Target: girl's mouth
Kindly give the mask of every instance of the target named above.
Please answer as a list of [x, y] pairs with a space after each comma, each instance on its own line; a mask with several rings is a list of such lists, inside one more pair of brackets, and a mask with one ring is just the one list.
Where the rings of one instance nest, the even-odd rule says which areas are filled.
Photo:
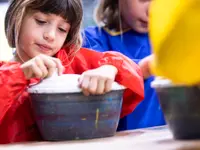
[[37, 44], [37, 45], [41, 50], [45, 52], [52, 51], [52, 48], [50, 46], [43, 44]]
[[143, 28], [147, 28], [148, 26], [148, 21], [146, 21], [140, 20], [141, 25]]

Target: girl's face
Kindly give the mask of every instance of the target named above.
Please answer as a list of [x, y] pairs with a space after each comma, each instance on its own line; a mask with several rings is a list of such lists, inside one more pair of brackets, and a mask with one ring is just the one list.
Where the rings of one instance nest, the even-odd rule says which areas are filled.
[[38, 12], [29, 12], [23, 19], [19, 35], [19, 39], [18, 43], [17, 52], [23, 60], [24, 61], [26, 61], [40, 54], [44, 54], [50, 56], [54, 56], [62, 47], [67, 37], [68, 33], [70, 29], [70, 24], [60, 16], [52, 14], [46, 14], [36, 11]]
[[151, 1], [152, 0], [119, 0], [119, 5], [121, 10], [121, 14], [123, 19], [123, 23], [125, 27], [127, 27], [131, 28], [136, 31], [140, 33], [147, 33], [148, 31], [148, 15], [149, 5]]

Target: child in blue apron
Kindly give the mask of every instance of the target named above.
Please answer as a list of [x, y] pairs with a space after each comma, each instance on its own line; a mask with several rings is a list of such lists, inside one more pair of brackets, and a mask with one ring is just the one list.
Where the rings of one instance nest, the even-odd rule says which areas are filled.
[[151, 56], [151, 47], [148, 35], [148, 10], [151, 0], [100, 0], [96, 10], [96, 15], [95, 19], [99, 27], [90, 27], [86, 28], [83, 34], [84, 38], [84, 42], [83, 47], [91, 48], [95, 50], [103, 52], [106, 51], [117, 51], [123, 53], [134, 61], [139, 64], [139, 65], [143, 71], [145, 87], [145, 99], [137, 107], [131, 114], [121, 119], [117, 131], [156, 126], [163, 125], [165, 124], [164, 116], [160, 107], [158, 99], [154, 89], [152, 89], [150, 85], [154, 77], [150, 74], [148, 66], [148, 62], [152, 56]]

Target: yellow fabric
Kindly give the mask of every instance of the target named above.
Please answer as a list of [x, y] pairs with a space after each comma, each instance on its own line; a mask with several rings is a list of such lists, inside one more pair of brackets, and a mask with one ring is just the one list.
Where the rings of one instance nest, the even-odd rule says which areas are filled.
[[178, 83], [190, 85], [196, 84], [200, 82], [200, 0], [153, 0], [150, 10], [150, 36], [155, 56], [155, 58], [151, 65], [151, 68], [154, 74], [158, 76], [163, 76], [171, 79], [174, 83]]
[[116, 36], [121, 35], [126, 32], [132, 29], [129, 28], [121, 31], [116, 31], [108, 29], [109, 28], [104, 28], [105, 31], [112, 36]]

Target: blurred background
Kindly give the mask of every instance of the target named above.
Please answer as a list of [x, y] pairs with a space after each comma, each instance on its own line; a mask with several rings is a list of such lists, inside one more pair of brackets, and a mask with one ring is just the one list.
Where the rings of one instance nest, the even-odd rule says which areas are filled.
[[[12, 52], [13, 50], [8, 46], [7, 41], [5, 37], [4, 28], [4, 18], [8, 5], [8, 0], [0, 0], [0, 34], [0, 60], [10, 60], [12, 57]], [[83, 2], [84, 10], [83, 27], [84, 28], [91, 25], [95, 25], [93, 18], [93, 11], [98, 0], [82, 0]]]

